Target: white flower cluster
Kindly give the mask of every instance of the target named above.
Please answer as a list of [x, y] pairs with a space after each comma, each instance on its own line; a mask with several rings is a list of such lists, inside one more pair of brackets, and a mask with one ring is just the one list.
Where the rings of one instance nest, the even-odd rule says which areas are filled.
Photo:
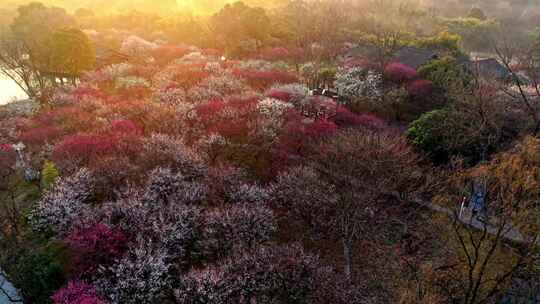
[[[185, 205], [186, 201], [182, 200], [165, 202], [163, 201], [144, 201], [148, 196], [148, 188], [145, 194], [138, 189], [128, 189], [123, 198], [113, 203], [108, 203], [101, 207], [101, 214], [108, 224], [119, 228], [130, 235], [137, 235], [144, 236], [147, 243], [151, 243], [156, 247], [162, 248], [171, 258], [180, 263], [188, 262], [189, 253], [193, 244], [198, 236], [198, 227], [201, 221], [201, 212], [200, 207]], [[198, 183], [185, 183], [185, 185], [193, 185], [197, 188], [190, 193], [201, 193]], [[196, 195], [190, 194], [183, 194], [182, 197], [193, 197]], [[170, 199], [173, 195], [170, 196], [162, 199]], [[189, 192], [189, 188], [183, 187]]]
[[49, 105], [54, 106], [63, 106], [67, 105], [72, 104], [76, 101], [72, 94], [60, 89], [59, 89], [54, 92], [54, 93], [50, 101], [49, 100]]
[[170, 65], [155, 75], [152, 80], [154, 95], [154, 100], [168, 104], [172, 103], [176, 105], [180, 102], [185, 101], [195, 104], [199, 104], [214, 99], [222, 99], [226, 97], [235, 95], [246, 92], [248, 88], [242, 80], [236, 77], [230, 72], [222, 68], [219, 62], [209, 62], [203, 69], [212, 75], [203, 80], [196, 86], [189, 88], [185, 88], [186, 92], [181, 89], [171, 89], [170, 87], [175, 85], [175, 76], [185, 72], [185, 67], [180, 63]]
[[154, 161], [167, 162], [170, 168], [182, 174], [185, 178], [192, 179], [198, 178], [205, 175], [208, 169], [206, 165], [202, 160], [199, 155], [185, 145], [182, 141], [163, 134], [154, 134], [150, 137], [145, 139], [142, 148], [142, 152], [148, 154]]
[[276, 118], [280, 117], [287, 112], [286, 111], [295, 107], [290, 103], [284, 102], [280, 100], [272, 98], [266, 98], [258, 102], [258, 108], [260, 113], [270, 118]]
[[135, 76], [127, 76], [125, 77], [121, 77], [116, 79], [116, 81], [115, 85], [116, 89], [122, 89], [141, 88], [146, 88], [150, 87], [150, 85], [149, 81], [143, 78]]
[[107, 297], [108, 303], [115, 304], [159, 303], [160, 294], [171, 285], [171, 266], [167, 252], [160, 248], [152, 248], [147, 240], [140, 239], [135, 248], [129, 251], [126, 256], [115, 264], [100, 271], [100, 277], [95, 284], [99, 293]]
[[216, 91], [225, 96], [228, 96], [240, 93], [246, 88], [246, 86], [243, 81], [242, 81], [230, 73], [225, 73], [225, 74], [214, 76], [209, 77], [202, 81], [201, 86], [208, 88], [209, 90]]
[[[177, 303], [206, 303], [210, 304], [227, 303], [294, 303], [301, 299], [309, 297], [318, 291], [315, 284], [319, 271], [322, 267], [318, 257], [306, 254], [299, 245], [288, 247], [261, 247], [249, 252], [245, 251], [239, 253], [222, 263], [203, 270], [194, 270], [184, 276], [179, 287], [175, 292]], [[339, 303], [332, 301], [321, 301], [321, 303]]]
[[204, 87], [200, 86], [196, 86], [186, 92], [186, 98], [190, 103], [198, 105], [213, 99], [220, 99], [224, 97], [220, 92]]
[[258, 102], [257, 106], [260, 113], [268, 119], [261, 123], [259, 130], [262, 136], [266, 137], [271, 139], [276, 138], [284, 122], [284, 114], [290, 109], [294, 108], [294, 105], [290, 103], [284, 102], [280, 100], [272, 98], [266, 98]]
[[246, 247], [250, 248], [268, 241], [277, 229], [275, 218], [273, 212], [269, 208], [262, 206], [237, 205], [226, 209], [210, 212], [207, 216], [205, 223], [203, 234], [203, 246], [205, 251], [205, 255], [216, 258], [222, 258], [227, 256], [232, 252], [235, 247]]
[[198, 205], [202, 204], [206, 197], [207, 191], [206, 186], [198, 182], [188, 181], [189, 178], [184, 176], [180, 173], [174, 173], [169, 169], [161, 168], [157, 168], [151, 172], [143, 196], [143, 203], [147, 204], [151, 207], [160, 208], [165, 205], [171, 204], [194, 205]]
[[119, 63], [117, 64], [113, 64], [105, 67], [102, 71], [104, 78], [110, 81], [114, 81], [118, 78], [128, 76], [131, 71], [133, 68], [132, 64], [126, 63]]
[[72, 176], [59, 178], [53, 188], [45, 193], [43, 197], [38, 203], [36, 207], [29, 215], [29, 220], [33, 228], [38, 231], [46, 231], [50, 229], [57, 233], [64, 234], [68, 232], [74, 222], [81, 219], [90, 209], [89, 204], [93, 196], [93, 177], [88, 169], [82, 168]]
[[272, 87], [268, 92], [276, 91], [279, 92], [283, 92], [289, 94], [291, 98], [290, 101], [292, 103], [297, 107], [303, 105], [309, 95], [309, 88], [303, 84], [295, 83], [290, 84], [279, 84]]
[[382, 75], [372, 70], [366, 71], [364, 68], [354, 67], [349, 69], [343, 69], [338, 72], [336, 76], [335, 86], [340, 95], [349, 98], [376, 98], [380, 97], [382, 93], [381, 89], [382, 85]]
[[246, 86], [244, 82], [234, 76], [230, 73], [222, 73], [224, 74], [211, 76], [203, 80], [200, 85], [190, 89], [187, 93], [187, 99], [193, 103], [198, 104], [214, 99], [220, 99], [242, 93], [242, 92], [246, 91]]
[[161, 89], [154, 90], [152, 97], [153, 101], [164, 104], [177, 106], [185, 102], [186, 94], [184, 90], [180, 88], [172, 88], [170, 89], [165, 89], [161, 90]]
[[167, 208], [162, 208], [150, 217], [147, 217], [147, 226], [152, 230], [147, 234], [153, 237], [156, 245], [164, 249], [169, 256], [183, 266], [190, 267], [189, 263], [189, 259], [193, 251], [194, 243], [198, 241], [199, 235], [199, 227], [201, 220], [201, 211], [197, 207], [193, 207], [178, 205], [174, 205]]
[[14, 101], [2, 106], [0, 109], [0, 113], [1, 112], [8, 114], [8, 117], [27, 117], [32, 115], [36, 113], [40, 110], [40, 103], [33, 99], [27, 99], [23, 100]]
[[186, 102], [182, 102], [175, 105], [175, 110], [178, 115], [183, 117], [189, 120], [193, 120], [197, 119], [197, 112], [193, 109], [197, 106], [196, 105]]
[[202, 136], [200, 140], [197, 143], [197, 147], [202, 151], [208, 155], [205, 156], [209, 159], [211, 159], [215, 152], [225, 147], [228, 143], [226, 138], [219, 134], [215, 133], [210, 133], [212, 134]]
[[270, 195], [268, 191], [264, 188], [258, 185], [252, 184], [248, 184], [244, 183], [239, 186], [228, 190], [226, 194], [229, 200], [234, 203], [240, 203], [252, 205], [262, 205], [267, 203], [270, 199]]
[[263, 71], [270, 71], [274, 69], [272, 63], [264, 60], [246, 60], [248, 61], [243, 61], [239, 64], [239, 68], [242, 69], [248, 70]]
[[204, 303], [208, 304], [227, 303], [224, 293], [220, 292], [224, 288], [220, 288], [222, 284], [221, 282], [225, 276], [221, 269], [212, 266], [204, 269], [193, 269], [186, 275], [182, 277], [178, 288], [174, 291], [176, 303]]
[[213, 74], [219, 74], [223, 73], [223, 70], [220, 63], [215, 61], [211, 62], [209, 62], [205, 64], [204, 70]]
[[140, 37], [133, 35], [131, 35], [124, 40], [121, 45], [120, 51], [125, 54], [132, 56], [141, 56], [152, 50], [157, 48], [158, 46], [157, 44], [146, 40]]
[[207, 58], [202, 53], [198, 51], [195, 51], [185, 55], [181, 58], [176, 60], [174, 63], [181, 63], [190, 62], [205, 61]]

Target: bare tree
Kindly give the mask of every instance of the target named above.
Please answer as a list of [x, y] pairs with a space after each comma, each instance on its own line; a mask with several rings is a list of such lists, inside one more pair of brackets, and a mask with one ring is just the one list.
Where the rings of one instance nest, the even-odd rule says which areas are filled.
[[[534, 42], [529, 46], [525, 46], [510, 39], [504, 34], [497, 38], [497, 42], [494, 43], [494, 48], [499, 60], [509, 72], [510, 76], [509, 83], [505, 83], [501, 88], [503, 92], [515, 101], [521, 104], [530, 118], [533, 124], [532, 130], [535, 135], [540, 132], [540, 89], [537, 76], [540, 68], [540, 54], [538, 50], [538, 42]], [[519, 73], [518, 68], [521, 68], [525, 75]], [[528, 75], [529, 79], [524, 78]]]
[[6, 34], [1, 37], [0, 46], [0, 72], [8, 77], [12, 80], [30, 97], [35, 97], [39, 91], [39, 87], [35, 85], [35, 71], [30, 64], [28, 51], [23, 44]]
[[[448, 301], [469, 304], [486, 304], [502, 298], [521, 272], [531, 266], [539, 265], [540, 223], [537, 219], [540, 214], [540, 208], [537, 188], [540, 182], [533, 173], [539, 170], [538, 156], [540, 152], [539, 140], [527, 138], [513, 151], [501, 154], [489, 163], [457, 174], [453, 179], [454, 187], [449, 192], [460, 193], [472, 179], [486, 184], [486, 199], [488, 206], [485, 218], [480, 219], [474, 216], [460, 214], [457, 210], [450, 214], [450, 223], [446, 218], [433, 227], [439, 227], [441, 235], [445, 235], [446, 244], [439, 253], [440, 258], [433, 270], [435, 274], [431, 284], [437, 287]], [[459, 195], [451, 194], [439, 197], [441, 204], [458, 206]], [[537, 280], [533, 275], [530, 280]]]
[[335, 186], [335, 191], [338, 197], [332, 217], [327, 219], [331, 224], [331, 230], [335, 236], [341, 239], [345, 261], [345, 275], [351, 279], [353, 268], [353, 245], [359, 238], [369, 238], [374, 220], [385, 206], [384, 202], [392, 199], [405, 200], [412, 191], [417, 188], [420, 178], [419, 171], [416, 165], [419, 158], [408, 148], [404, 139], [391, 133], [366, 131], [349, 131], [337, 135], [317, 146], [315, 155], [311, 160], [313, 166], [323, 179]]
[[367, 11], [361, 22], [364, 23], [361, 27], [361, 35], [359, 38], [360, 42], [373, 48], [373, 53], [374, 61], [380, 70], [384, 70], [385, 66], [389, 63], [396, 52], [404, 46], [403, 41], [409, 36], [408, 27], [410, 20], [406, 14], [402, 14], [403, 6], [399, 1], [389, 0], [372, 0], [367, 7]]
[[473, 70], [471, 74], [471, 80], [465, 87], [460, 83], [454, 83], [449, 90], [453, 100], [452, 105], [455, 115], [449, 115], [450, 124], [452, 122], [456, 129], [460, 129], [460, 134], [453, 134], [448, 139], [453, 149], [463, 149], [463, 146], [471, 142], [478, 143], [473, 152], [478, 154], [474, 158], [479, 161], [484, 161], [496, 149], [498, 149], [505, 145], [510, 138], [514, 138], [521, 129], [520, 123], [518, 123], [520, 116], [515, 113], [514, 109], [516, 108], [513, 102], [509, 101], [506, 95], [500, 91], [498, 82], [491, 80], [484, 79], [479, 75], [479, 71]]

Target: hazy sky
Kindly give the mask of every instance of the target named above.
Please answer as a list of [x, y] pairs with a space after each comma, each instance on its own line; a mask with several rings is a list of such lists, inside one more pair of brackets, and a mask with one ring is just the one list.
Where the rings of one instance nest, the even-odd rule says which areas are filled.
[[[136, 9], [141, 11], [163, 13], [176, 13], [178, 9], [183, 10], [190, 8], [194, 9], [196, 13], [212, 13], [218, 10], [227, 2], [233, 2], [237, 0], [41, 0], [44, 3], [63, 7], [72, 12], [79, 8], [89, 8], [97, 12], [106, 12], [128, 10]], [[401, 0], [404, 1], [417, 1], [426, 5], [438, 7], [442, 14], [451, 10], [460, 15], [474, 6], [478, 6], [484, 9], [488, 15], [495, 17], [509, 16], [510, 17], [518, 17], [524, 13], [532, 14], [539, 10], [540, 0]], [[279, 3], [283, 3], [286, 0], [243, 0], [247, 5], [264, 6], [274, 6]], [[21, 4], [39, 0], [0, 0], [0, 8], [14, 9]], [[367, 0], [355, 0], [358, 1], [369, 1]]]
[[[22, 4], [38, 1], [50, 5], [54, 5], [65, 8], [71, 12], [79, 8], [89, 8], [97, 12], [102, 11], [108, 12], [118, 10], [130, 10], [135, 9], [150, 12], [158, 12], [173, 13], [178, 9], [195, 8], [198, 13], [211, 13], [217, 11], [227, 2], [234, 2], [238, 0], [0, 0], [0, 8], [6, 8], [13, 9]], [[246, 4], [258, 6], [274, 6], [279, 3], [283, 3], [283, 0], [243, 0]]]

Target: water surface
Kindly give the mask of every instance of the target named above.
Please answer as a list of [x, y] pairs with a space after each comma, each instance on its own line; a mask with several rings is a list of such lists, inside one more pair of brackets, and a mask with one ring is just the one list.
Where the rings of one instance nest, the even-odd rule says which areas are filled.
[[25, 99], [28, 97], [23, 90], [13, 81], [5, 76], [0, 74], [0, 105], [8, 103], [15, 100]]

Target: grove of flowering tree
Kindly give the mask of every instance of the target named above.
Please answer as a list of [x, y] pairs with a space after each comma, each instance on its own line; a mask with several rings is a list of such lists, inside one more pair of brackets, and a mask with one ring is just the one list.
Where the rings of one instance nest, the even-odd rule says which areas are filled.
[[[383, 1], [369, 2], [277, 1], [272, 11], [259, 7], [261, 1], [231, 2], [211, 16], [153, 16], [143, 12], [113, 13], [107, 17], [80, 10], [73, 17], [66, 11], [34, 3], [21, 8], [12, 29], [28, 41], [15, 39], [11, 55], [18, 59], [27, 52], [18, 77], [40, 102], [32, 111], [0, 106], [0, 267], [4, 276], [16, 286], [25, 303], [84, 304], [222, 303], [303, 304], [384, 304], [493, 303], [508, 296], [506, 291], [537, 283], [539, 278], [538, 237], [540, 150], [537, 137], [537, 85], [522, 80], [535, 71], [533, 53], [504, 57], [513, 78], [496, 80], [470, 70], [455, 33], [445, 31], [459, 21]], [[436, 51], [441, 59], [429, 59], [417, 69], [394, 59], [401, 48]], [[462, 27], [490, 20], [477, 12], [462, 21]], [[487, 208], [474, 209], [480, 183]], [[40, 35], [37, 18], [55, 17]], [[74, 21], [96, 29], [79, 29]], [[0, 66], [5, 53], [0, 45]]]
[[[53, 303], [153, 303], [161, 301], [189, 302], [208, 301], [215, 303], [247, 301], [291, 303], [295, 301], [325, 303], [327, 298], [346, 301], [342, 294], [352, 282], [339, 283], [339, 272], [324, 264], [315, 253], [306, 253], [301, 245], [280, 244], [279, 206], [273, 203], [277, 192], [267, 183], [309, 157], [312, 145], [347, 129], [373, 129], [386, 128], [383, 121], [369, 114], [356, 114], [329, 98], [310, 96], [308, 88], [299, 83], [296, 74], [285, 66], [261, 59], [235, 62], [216, 61], [202, 52], [193, 52], [171, 47], [147, 49], [150, 54], [161, 57], [160, 69], [151, 69], [143, 63], [126, 63], [114, 64], [86, 74], [82, 83], [75, 88], [57, 93], [49, 107], [20, 122], [20, 140], [28, 146], [27, 155], [36, 162], [47, 160], [43, 193], [26, 215], [30, 231], [62, 246], [70, 261], [64, 277], [71, 279], [51, 296]], [[2, 147], [2, 161], [9, 167], [15, 167], [15, 151], [8, 145]], [[288, 56], [287, 50], [266, 50], [261, 57], [276, 60]], [[329, 275], [338, 276], [331, 286], [319, 287], [328, 283]], [[253, 281], [248, 278], [253, 275], [261, 276]]]

